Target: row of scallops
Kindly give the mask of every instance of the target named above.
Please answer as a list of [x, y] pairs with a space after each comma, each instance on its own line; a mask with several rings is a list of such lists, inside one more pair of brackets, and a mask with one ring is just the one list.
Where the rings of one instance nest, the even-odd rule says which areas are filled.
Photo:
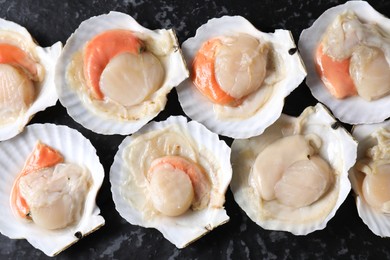
[[[149, 30], [141, 26], [130, 16], [116, 12], [91, 18], [83, 22], [62, 48], [59, 42], [48, 48], [39, 48], [25, 29], [9, 21], [0, 20], [1, 93], [0, 168], [4, 174], [0, 187], [0, 200], [4, 209], [0, 214], [0, 232], [11, 238], [26, 238], [31, 244], [50, 256], [56, 255], [82, 237], [105, 225], [95, 201], [104, 178], [104, 170], [91, 143], [76, 130], [51, 124], [35, 124], [24, 127], [35, 113], [55, 104], [58, 98], [71, 117], [86, 128], [100, 134], [117, 134], [128, 135], [119, 147], [110, 170], [111, 188], [117, 211], [131, 224], [155, 228], [180, 249], [230, 219], [224, 209], [225, 193], [229, 185], [236, 201], [251, 219], [265, 229], [289, 231], [299, 236], [324, 228], [348, 195], [352, 184], [356, 194], [359, 215], [374, 233], [381, 236], [390, 236], [388, 213], [390, 209], [389, 174], [390, 124], [383, 121], [390, 115], [389, 100], [390, 22], [364, 1], [351, 1], [327, 10], [309, 29], [302, 31], [297, 49], [289, 31], [277, 30], [273, 33], [262, 33], [240, 16], [212, 19], [197, 30], [195, 37], [186, 40], [180, 48], [173, 30]], [[305, 79], [315, 98], [327, 106], [341, 122], [360, 125], [353, 127], [352, 136], [339, 124], [322, 104], [306, 108], [298, 118], [281, 114], [285, 98]], [[175, 86], [184, 111], [193, 121], [189, 122], [183, 117], [170, 117], [166, 121], [149, 123], [165, 106], [168, 94]], [[218, 138], [218, 134], [234, 138], [231, 148]]]

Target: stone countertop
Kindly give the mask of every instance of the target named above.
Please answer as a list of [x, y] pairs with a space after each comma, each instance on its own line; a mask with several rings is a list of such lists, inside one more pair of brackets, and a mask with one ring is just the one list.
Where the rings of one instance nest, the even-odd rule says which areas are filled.
[[[156, 230], [131, 225], [122, 218], [115, 209], [108, 179], [108, 173], [118, 146], [124, 137], [119, 135], [107, 136], [96, 134], [80, 126], [71, 119], [61, 105], [57, 105], [37, 114], [30, 123], [47, 122], [67, 125], [78, 130], [91, 141], [95, 147], [106, 172], [106, 177], [97, 199], [97, 203], [106, 222], [105, 226], [80, 241], [55, 258], [62, 259], [150, 259], [302, 259], [335, 258], [364, 259], [369, 258], [390, 259], [390, 240], [376, 236], [369, 230], [358, 216], [352, 192], [324, 230], [314, 232], [306, 236], [295, 236], [286, 232], [264, 230], [249, 219], [234, 201], [231, 191], [228, 190], [225, 205], [231, 220], [184, 249], [178, 250]], [[286, 1], [266, 0], [262, 1], [238, 0], [175, 1], [161, 0], [100, 0], [90, 1], [0, 0], [0, 17], [16, 22], [26, 27], [40, 45], [47, 46], [59, 41], [65, 42], [82, 21], [96, 15], [107, 13], [112, 10], [124, 12], [131, 15], [142, 25], [151, 29], [166, 28], [174, 28], [181, 44], [185, 39], [193, 36], [197, 28], [211, 18], [226, 15], [242, 15], [262, 31], [271, 32], [277, 29], [290, 29], [297, 43], [301, 31], [310, 26], [317, 17], [327, 9], [345, 1], [290, 0]], [[12, 240], [0, 234], [0, 259], [47, 258], [42, 252], [34, 248], [25, 240]], [[284, 113], [296, 116], [300, 114], [305, 107], [317, 103], [303, 82], [286, 100]], [[169, 95], [166, 108], [155, 120], [164, 120], [170, 115], [184, 114], [178, 102], [176, 92], [172, 91]], [[390, 1], [380, 0], [372, 3], [373, 7], [385, 15], [390, 16]], [[223, 139], [230, 145], [232, 140], [228, 138]]]

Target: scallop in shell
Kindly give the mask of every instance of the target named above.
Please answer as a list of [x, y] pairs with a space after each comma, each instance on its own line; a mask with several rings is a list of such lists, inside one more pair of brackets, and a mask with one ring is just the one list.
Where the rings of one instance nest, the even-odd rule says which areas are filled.
[[350, 171], [349, 175], [353, 189], [356, 195], [356, 201], [358, 213], [362, 220], [374, 234], [383, 237], [390, 237], [390, 226], [389, 207], [390, 195], [388, 187], [390, 181], [389, 174], [389, 158], [390, 122], [386, 121], [382, 123], [367, 125], [358, 125], [353, 128], [352, 134], [359, 143], [357, 154], [357, 161], [354, 167]]
[[315, 98], [329, 107], [333, 114], [343, 122], [351, 124], [374, 123], [381, 122], [390, 116], [390, 83], [389, 73], [390, 69], [390, 20], [375, 10], [366, 1], [349, 1], [344, 4], [328, 9], [315, 21], [311, 27], [302, 31], [298, 44], [299, 50], [308, 72], [306, 82]]
[[62, 44], [59, 42], [49, 47], [43, 48], [37, 45], [33, 38], [25, 28], [13, 22], [5, 20], [0, 18], [0, 125], [0, 140], [6, 140], [20, 133], [33, 116], [38, 112], [46, 109], [47, 107], [54, 106], [58, 98], [54, 84], [54, 68], [62, 48]]
[[316, 230], [323, 229], [328, 221], [335, 215], [336, 211], [346, 198], [350, 190], [350, 183], [348, 179], [348, 170], [355, 162], [357, 144], [344, 128], [338, 126], [335, 120], [321, 104], [306, 108], [298, 118], [283, 115], [261, 135], [245, 140], [235, 140], [232, 145], [232, 155], [233, 175], [231, 187], [235, 200], [251, 219], [265, 229], [288, 231], [296, 235], [305, 235]]
[[[104, 170], [96, 154], [96, 150], [89, 141], [78, 132], [65, 126], [59, 126], [51, 124], [34, 124], [26, 127], [24, 132], [16, 137], [0, 143], [0, 168], [3, 176], [0, 191], [0, 199], [2, 207], [0, 222], [0, 232], [12, 239], [26, 239], [30, 244], [39, 249], [49, 256], [54, 256], [78, 241], [82, 237], [87, 235], [101, 227], [105, 222], [96, 204], [96, 197], [104, 178]], [[63, 157], [63, 163], [56, 164], [55, 167], [45, 167], [41, 169], [30, 167], [30, 173], [20, 177], [20, 173], [29, 167], [26, 160], [32, 161], [30, 155], [36, 146], [37, 142], [59, 152]], [[13, 198], [16, 180], [22, 196], [26, 201], [31, 210], [25, 218], [15, 214]], [[36, 156], [35, 159], [42, 157], [44, 162], [50, 155], [46, 154], [41, 157]], [[60, 192], [68, 188], [72, 192], [68, 194]], [[42, 178], [51, 183], [45, 186], [45, 181], [42, 182]], [[57, 197], [58, 192], [64, 196]], [[61, 176], [68, 176], [65, 180]], [[35, 189], [40, 186], [43, 189]], [[54, 168], [54, 173], [50, 170]], [[68, 205], [63, 207], [58, 205]]]
[[182, 45], [183, 54], [190, 69], [192, 76], [186, 80], [177, 88], [179, 100], [184, 111], [189, 117], [201, 123], [214, 132], [223, 135], [235, 138], [247, 138], [261, 133], [280, 116], [284, 103], [284, 98], [302, 82], [306, 74], [290, 32], [286, 30], [277, 30], [273, 33], [265, 33], [258, 30], [248, 21], [244, 18], [239, 16], [225, 16], [212, 19], [197, 29], [196, 36], [186, 40]]
[[225, 193], [231, 179], [230, 148], [213, 133], [195, 121], [188, 122], [185, 118], [180, 116], [176, 117], [172, 116], [165, 121], [149, 123], [134, 135], [125, 138], [119, 148], [110, 171], [111, 188], [116, 208], [122, 217], [132, 224], [137, 225], [156, 228], [171, 242], [181, 249], [218, 226], [230, 220], [223, 206], [225, 201]]
[[167, 95], [172, 89], [189, 75], [182, 57], [176, 36], [172, 29], [150, 30], [143, 27], [127, 14], [116, 12], [93, 17], [83, 22], [67, 41], [56, 68], [56, 81], [60, 102], [66, 107], [69, 114], [74, 120], [93, 131], [102, 134], [129, 134], [136, 131], [163, 110], [167, 101]]

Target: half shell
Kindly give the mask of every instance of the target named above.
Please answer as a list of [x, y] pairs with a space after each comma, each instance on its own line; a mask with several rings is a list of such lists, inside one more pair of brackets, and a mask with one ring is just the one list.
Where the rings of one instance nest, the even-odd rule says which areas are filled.
[[[79, 240], [79, 235], [84, 236], [89, 234], [104, 225], [105, 221], [100, 215], [100, 211], [96, 204], [96, 199], [97, 193], [101, 186], [104, 178], [104, 170], [100, 162], [95, 149], [88, 139], [87, 139], [78, 132], [65, 126], [59, 126], [51, 124], [34, 124], [26, 127], [25, 131], [16, 137], [7, 141], [0, 143], [0, 169], [2, 173], [2, 181], [0, 185], [0, 201], [2, 209], [0, 213], [0, 232], [12, 239], [26, 239], [30, 244], [39, 249], [49, 256], [54, 256], [67, 248]], [[90, 171], [93, 182], [86, 198], [84, 209], [84, 214], [78, 223], [63, 229], [55, 230], [47, 230], [37, 226], [32, 222], [27, 222], [14, 216], [10, 206], [10, 195], [12, 187], [16, 177], [24, 166], [25, 161], [30, 154], [38, 140], [58, 150], [64, 156], [65, 162], [71, 162], [86, 167]]]
[[[233, 175], [231, 187], [235, 200], [252, 220], [265, 229], [288, 231], [296, 235], [305, 235], [311, 232], [325, 228], [326, 224], [334, 215], [347, 196], [350, 190], [350, 183], [348, 179], [348, 170], [355, 163], [357, 143], [352, 138], [342, 127], [335, 128], [335, 120], [321, 104], [306, 108], [298, 118], [283, 115], [261, 135], [247, 140], [235, 140], [232, 145], [232, 155]], [[286, 206], [276, 200], [263, 200], [249, 179], [256, 158], [266, 147], [283, 137], [296, 134], [305, 135], [315, 135], [321, 138], [322, 144], [317, 153], [333, 168], [334, 180], [327, 192], [318, 200], [307, 206], [295, 208]]]
[[[362, 182], [361, 175], [358, 174], [356, 167], [352, 167], [349, 173], [349, 177], [351, 181], [352, 187], [356, 196], [356, 202], [358, 213], [362, 220], [369, 228], [373, 233], [379, 236], [384, 237], [390, 237], [390, 217], [388, 214], [382, 213], [377, 210], [373, 209], [366, 201], [362, 195]], [[385, 122], [376, 124], [355, 126], [353, 129], [352, 134], [357, 141], [359, 142], [357, 154], [357, 162], [365, 156], [368, 149], [374, 146], [377, 142], [372, 134], [379, 130], [383, 128], [390, 129], [390, 121], [385, 121]]]
[[[294, 50], [296, 47], [290, 32], [286, 30], [277, 30], [273, 33], [265, 33], [258, 30], [248, 21], [244, 18], [240, 16], [224, 16], [220, 18], [214, 18], [210, 20], [205, 24], [198, 28], [195, 36], [186, 40], [182, 45], [183, 54], [191, 72], [192, 70], [192, 65], [195, 55], [204, 42], [215, 37], [240, 33], [245, 33], [250, 35], [262, 42], [269, 43], [277, 60], [274, 66], [279, 68], [271, 76], [267, 76], [272, 84], [266, 84], [259, 88], [258, 95], [254, 95], [248, 96], [246, 102], [262, 104], [260, 108], [256, 107], [251, 115], [244, 118], [222, 118], [217, 115], [214, 109], [224, 110], [226, 106], [219, 106], [215, 105], [201, 94], [196, 88], [192, 82], [191, 77], [186, 80], [177, 88], [179, 100], [184, 111], [189, 117], [203, 124], [212, 131], [216, 133], [234, 138], [246, 138], [260, 134], [280, 116], [284, 103], [284, 98], [290, 94], [303, 80], [306, 74], [298, 53], [289, 54], [289, 50]], [[238, 110], [245, 110], [245, 107], [239, 105]], [[273, 82], [272, 77], [277, 77], [279, 81]], [[232, 114], [238, 114], [233, 111]]]
[[[158, 229], [165, 237], [179, 248], [183, 248], [189, 244], [223, 223], [227, 222], [229, 218], [223, 206], [225, 199], [225, 193], [231, 179], [232, 170], [230, 163], [230, 149], [224, 142], [219, 140], [217, 135], [209, 131], [205, 127], [194, 121], [188, 122], [185, 118], [180, 116], [176, 117], [172, 116], [165, 121], [159, 122], [152, 122], [148, 124], [135, 134], [124, 139], [114, 159], [114, 162], [110, 170], [110, 179], [114, 201], [117, 209], [121, 216], [127, 220], [130, 224], [146, 227], [152, 227]], [[140, 138], [147, 134], [156, 135], [162, 131], [178, 136], [185, 136], [184, 140], [192, 140], [193, 144], [194, 155], [199, 159], [198, 162], [208, 173], [213, 187], [210, 196], [210, 202], [207, 207], [200, 210], [189, 210], [182, 215], [175, 217], [170, 217], [156, 213], [152, 213], [153, 209], [148, 209], [149, 197], [145, 175], [141, 172], [133, 172], [130, 163], [133, 158], [124, 158], [127, 154], [126, 149]], [[143, 164], [149, 160], [152, 155], [147, 154], [141, 155], [143, 159], [136, 165]], [[206, 169], [214, 169], [211, 173]]]
[[[25, 126], [36, 113], [56, 104], [58, 97], [54, 83], [54, 68], [62, 49], [62, 43], [58, 42], [49, 47], [43, 48], [37, 45], [33, 38], [25, 28], [13, 22], [5, 20], [0, 18], [0, 30], [13, 34], [18, 34], [18, 37], [21, 37], [24, 46], [28, 46], [38, 55], [40, 64], [44, 67], [45, 73], [44, 79], [42, 82], [35, 84], [35, 88], [37, 88], [37, 96], [29, 108], [17, 117], [16, 121], [0, 126], [0, 141], [12, 138], [23, 130]], [[7, 39], [2, 39], [2, 42], [7, 42]]]
[[349, 1], [344, 4], [329, 9], [322, 14], [313, 24], [310, 28], [303, 30], [299, 38], [298, 47], [307, 70], [308, 74], [306, 78], [306, 83], [309, 87], [314, 97], [319, 101], [325, 104], [332, 112], [335, 116], [343, 122], [351, 124], [374, 123], [381, 122], [390, 116], [390, 94], [374, 101], [366, 101], [359, 96], [355, 96], [340, 100], [333, 97], [326, 88], [317, 72], [314, 60], [316, 48], [328, 26], [332, 23], [337, 16], [347, 11], [353, 11], [362, 22], [378, 24], [385, 31], [390, 32], [390, 20], [375, 10], [366, 1]]
[[[79, 27], [70, 37], [65, 45], [56, 68], [56, 82], [60, 101], [66, 108], [70, 116], [76, 121], [85, 127], [97, 133], [104, 134], [130, 134], [136, 131], [157, 115], [161, 111], [164, 109], [167, 99], [166, 95], [177, 85], [189, 75], [182, 57], [176, 37], [173, 30], [150, 30], [141, 26], [130, 16], [126, 14], [118, 12], [109, 12], [111, 13], [93, 17], [81, 23]], [[152, 40], [156, 46], [169, 44], [170, 48], [169, 53], [160, 60], [165, 71], [165, 77], [161, 86], [152, 96], [151, 103], [155, 108], [147, 110], [146, 114], [142, 116], [138, 115], [139, 118], [124, 119], [114, 114], [110, 114], [102, 109], [95, 107], [88, 94], [80, 91], [78, 86], [74, 87], [67, 75], [68, 67], [72, 61], [74, 55], [82, 51], [84, 45], [96, 35], [105, 31], [115, 29], [126, 29], [144, 35]]]

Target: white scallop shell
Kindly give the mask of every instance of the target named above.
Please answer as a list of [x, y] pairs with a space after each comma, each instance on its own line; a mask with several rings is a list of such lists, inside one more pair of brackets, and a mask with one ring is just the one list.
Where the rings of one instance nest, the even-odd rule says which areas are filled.
[[[143, 27], [139, 24], [130, 16], [123, 13], [111, 11], [110, 13], [90, 18], [81, 23], [79, 27], [71, 36], [67, 41], [65, 45], [57, 66], [55, 79], [61, 104], [65, 106], [70, 116], [77, 122], [89, 129], [97, 133], [104, 134], [120, 134], [124, 135], [133, 133], [143, 126], [157, 115], [159, 111], [155, 114], [150, 114], [138, 120], [122, 120], [118, 118], [109, 118], [102, 113], [100, 114], [91, 110], [85, 106], [76, 92], [70, 88], [66, 75], [68, 65], [71, 61], [73, 54], [81, 50], [86, 43], [97, 34], [112, 29], [126, 29], [148, 35], [158, 40], [165, 38], [164, 34], [167, 30], [155, 30], [153, 31]], [[166, 73], [162, 88], [166, 88], [170, 90], [188, 77], [188, 72], [179, 49], [177, 49], [169, 55], [169, 59], [165, 59], [161, 61]], [[174, 36], [173, 30], [168, 30], [169, 35]], [[179, 45], [175, 37], [177, 48]], [[164, 107], [166, 102], [165, 98]]]
[[[261, 216], [260, 198], [256, 197], [255, 193], [248, 181], [248, 177], [252, 166], [258, 154], [271, 142], [282, 136], [282, 132], [286, 125], [300, 119], [282, 114], [282, 116], [261, 135], [247, 140], [235, 140], [232, 145], [232, 155], [233, 175], [231, 187], [235, 200], [251, 219], [264, 229], [288, 231], [296, 235], [305, 235], [314, 231], [325, 228], [326, 224], [335, 214], [337, 210], [346, 198], [350, 191], [351, 187], [348, 177], [348, 169], [355, 164], [357, 144], [346, 130], [341, 127], [333, 130], [331, 126], [337, 122], [319, 102], [315, 107], [308, 107], [300, 116], [304, 115], [304, 125], [302, 134], [315, 134], [321, 137], [322, 143], [319, 153], [337, 172], [336, 189], [332, 194], [332, 203], [328, 204], [329, 200], [325, 199], [318, 204], [315, 203], [309, 206], [292, 211], [288, 217], [290, 221], [284, 221], [281, 219], [274, 219], [271, 215]], [[307, 212], [312, 216], [318, 213], [319, 217], [314, 217], [308, 220], [302, 221], [301, 218], [294, 219], [293, 216], [299, 215], [303, 218], [307, 216]], [[247, 160], [242, 159], [247, 156]], [[327, 212], [326, 207], [330, 208]]]
[[[2, 173], [2, 180], [0, 183], [0, 204], [2, 209], [0, 212], [0, 232], [4, 235], [12, 239], [20, 239], [25, 238], [30, 244], [39, 249], [49, 256], [54, 256], [78, 241], [74, 233], [79, 232], [84, 236], [100, 228], [105, 222], [95, 202], [97, 193], [101, 186], [104, 178], [104, 170], [100, 162], [95, 149], [88, 139], [75, 130], [65, 126], [59, 126], [52, 124], [34, 124], [26, 127], [25, 131], [16, 137], [0, 143], [0, 170]], [[30, 155], [38, 140], [58, 150], [64, 156], [65, 162], [71, 162], [86, 167], [90, 171], [93, 181], [87, 196], [85, 204], [84, 213], [78, 224], [59, 230], [47, 230], [37, 226], [33, 223], [24, 221], [14, 216], [10, 206], [10, 195], [13, 184], [17, 175], [22, 169], [28, 156]]]
[[349, 1], [344, 4], [329, 9], [322, 14], [313, 24], [310, 28], [303, 30], [299, 38], [298, 47], [307, 70], [306, 84], [308, 85], [314, 97], [319, 101], [325, 104], [340, 121], [351, 124], [374, 123], [381, 122], [390, 116], [390, 94], [384, 97], [373, 101], [366, 101], [358, 96], [351, 97], [341, 100], [333, 97], [326, 88], [316, 71], [314, 59], [315, 50], [323, 35], [327, 28], [334, 20], [338, 15], [348, 10], [355, 12], [359, 19], [363, 22], [367, 22], [379, 24], [385, 30], [390, 32], [390, 20], [375, 10], [366, 1]]
[[184, 111], [190, 118], [203, 124], [212, 131], [216, 133], [234, 138], [246, 138], [260, 134], [280, 116], [284, 103], [284, 98], [290, 94], [303, 80], [306, 75], [306, 71], [301, 62], [298, 52], [292, 55], [289, 54], [289, 50], [296, 48], [296, 46], [290, 32], [286, 30], [277, 30], [273, 33], [264, 33], [258, 30], [247, 20], [240, 16], [224, 16], [220, 18], [213, 18], [197, 29], [195, 37], [187, 39], [182, 45], [182, 51], [190, 71], [194, 57], [196, 53], [204, 42], [214, 37], [238, 33], [245, 33], [262, 40], [271, 43], [276, 52], [282, 57], [287, 74], [285, 78], [276, 84], [274, 90], [265, 105], [250, 117], [240, 120], [225, 120], [217, 117], [213, 107], [213, 103], [203, 96], [196, 88], [189, 78], [177, 87], [179, 100]]
[[[382, 214], [374, 209], [366, 202], [364, 198], [361, 194], [361, 188], [357, 179], [354, 168], [351, 168], [349, 175], [351, 181], [352, 187], [356, 196], [356, 202], [358, 213], [360, 217], [373, 233], [379, 236], [384, 237], [390, 237], [390, 216], [387, 214]], [[375, 143], [370, 135], [381, 128], [390, 128], [390, 121], [388, 120], [381, 123], [376, 124], [364, 125], [359, 125], [354, 127], [352, 133], [353, 137], [359, 142], [357, 156], [357, 160], [365, 156], [366, 150], [371, 147]]]
[[[36, 48], [36, 52], [45, 70], [45, 79], [39, 84], [34, 85], [40, 90], [38, 96], [26, 112], [19, 116], [17, 120], [9, 124], [0, 127], [0, 141], [12, 138], [23, 130], [25, 126], [36, 113], [56, 104], [58, 97], [54, 83], [54, 68], [62, 49], [62, 42], [58, 42], [50, 47], [43, 48], [37, 45]], [[13, 22], [5, 20], [0, 18], [0, 30], [5, 30], [20, 33], [24, 38], [28, 45], [35, 44], [33, 38], [25, 28]]]
[[170, 217], [159, 215], [150, 219], [144, 219], [141, 212], [139, 211], [128, 202], [132, 199], [128, 197], [131, 192], [121, 192], [120, 186], [128, 180], [128, 170], [125, 166], [124, 158], [122, 156], [124, 150], [136, 137], [148, 132], [156, 130], [160, 130], [172, 125], [179, 126], [183, 132], [188, 132], [192, 138], [196, 143], [196, 148], [199, 153], [205, 150], [211, 151], [215, 156], [218, 161], [213, 163], [219, 165], [220, 169], [218, 179], [219, 184], [217, 190], [219, 194], [225, 194], [232, 176], [232, 171], [230, 161], [230, 148], [213, 133], [208, 130], [202, 125], [194, 121], [187, 122], [187, 119], [181, 116], [171, 116], [166, 121], [158, 122], [151, 122], [144, 127], [135, 135], [126, 137], [120, 145], [117, 153], [114, 158], [114, 162], [110, 170], [110, 179], [113, 198], [117, 210], [130, 224], [146, 227], [155, 228], [161, 232], [163, 236], [179, 248], [182, 248], [209, 232], [214, 228], [227, 222], [229, 218], [224, 208], [208, 207], [198, 211], [189, 211], [183, 215], [176, 217]]

